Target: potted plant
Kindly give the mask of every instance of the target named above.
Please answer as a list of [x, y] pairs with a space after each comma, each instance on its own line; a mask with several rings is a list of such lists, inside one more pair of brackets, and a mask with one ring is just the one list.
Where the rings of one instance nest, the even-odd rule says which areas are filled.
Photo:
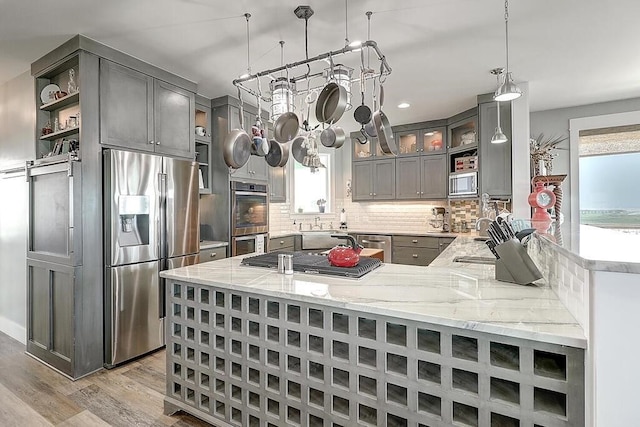
[[324, 199], [318, 199], [317, 202], [318, 208], [319, 206], [319, 211], [320, 213], [324, 213], [325, 211], [326, 200]]

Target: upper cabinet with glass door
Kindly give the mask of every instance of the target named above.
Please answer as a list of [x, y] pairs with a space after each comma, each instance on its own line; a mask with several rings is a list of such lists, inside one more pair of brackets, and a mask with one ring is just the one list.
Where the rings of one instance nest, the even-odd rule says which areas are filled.
[[478, 143], [478, 123], [477, 108], [475, 108], [459, 115], [452, 118], [448, 127], [449, 145], [449, 153], [477, 149]]
[[407, 130], [395, 132], [395, 138], [398, 144], [398, 156], [410, 156], [421, 155], [440, 154], [446, 151], [446, 145], [444, 141], [446, 134], [444, 126], [435, 128], [426, 128], [415, 130]]

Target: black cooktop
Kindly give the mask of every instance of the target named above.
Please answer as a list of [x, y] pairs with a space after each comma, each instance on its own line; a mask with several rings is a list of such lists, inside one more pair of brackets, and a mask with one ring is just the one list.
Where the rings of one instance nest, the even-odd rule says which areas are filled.
[[359, 278], [382, 265], [382, 262], [378, 258], [360, 257], [359, 263], [354, 267], [336, 267], [331, 265], [325, 255], [302, 252], [275, 252], [271, 253], [243, 258], [241, 265], [260, 267], [264, 267], [276, 269], [278, 262], [278, 254], [284, 253], [293, 255], [293, 267], [294, 271], [312, 274], [318, 274], [329, 275], [352, 278]]

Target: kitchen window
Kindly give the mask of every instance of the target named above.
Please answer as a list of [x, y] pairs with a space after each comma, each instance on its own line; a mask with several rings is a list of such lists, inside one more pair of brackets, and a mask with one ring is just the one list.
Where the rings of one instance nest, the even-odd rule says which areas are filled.
[[598, 129], [583, 130], [579, 132], [580, 142], [579, 148], [580, 200], [580, 223], [608, 228], [622, 229], [630, 231], [640, 229], [640, 191], [637, 186], [640, 180], [640, 125], [630, 125]]
[[314, 170], [297, 162], [293, 161], [292, 188], [293, 199], [291, 204], [293, 213], [312, 214], [329, 213], [333, 212], [334, 200], [332, 181], [334, 162], [334, 153], [333, 152], [320, 152], [319, 155], [321, 162], [326, 167], [321, 167]]

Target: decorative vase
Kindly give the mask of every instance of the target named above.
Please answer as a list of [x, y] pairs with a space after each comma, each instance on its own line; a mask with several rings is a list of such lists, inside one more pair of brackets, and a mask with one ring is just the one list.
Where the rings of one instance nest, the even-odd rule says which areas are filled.
[[319, 211], [320, 213], [324, 213], [325, 211], [325, 206], [319, 206]]

